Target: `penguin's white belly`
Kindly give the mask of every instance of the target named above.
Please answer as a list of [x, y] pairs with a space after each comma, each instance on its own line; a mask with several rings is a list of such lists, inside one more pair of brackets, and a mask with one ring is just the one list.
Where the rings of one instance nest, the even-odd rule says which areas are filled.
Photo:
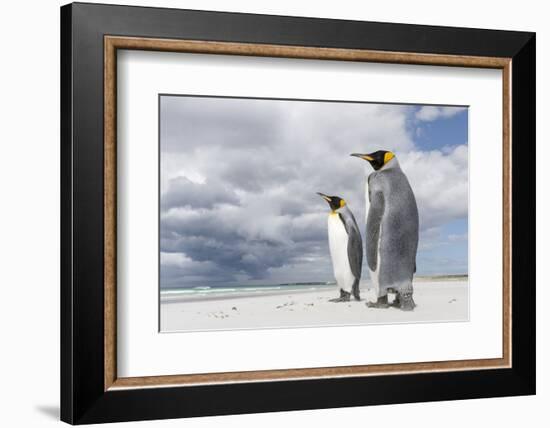
[[352, 273], [348, 257], [348, 236], [344, 226], [338, 214], [329, 214], [328, 225], [329, 244], [335, 279], [339, 287], [350, 293], [355, 279], [353, 273]]

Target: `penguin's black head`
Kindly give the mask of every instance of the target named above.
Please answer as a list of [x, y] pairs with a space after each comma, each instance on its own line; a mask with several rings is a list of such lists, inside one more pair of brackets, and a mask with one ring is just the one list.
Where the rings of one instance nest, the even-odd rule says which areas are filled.
[[337, 196], [328, 196], [322, 193], [317, 192], [317, 194], [327, 201], [332, 211], [335, 211], [345, 206], [346, 204], [345, 200]]
[[358, 157], [365, 160], [369, 162], [373, 168], [377, 171], [385, 165], [392, 159], [396, 156], [390, 151], [378, 150], [378, 151], [368, 154], [353, 153], [350, 156]]

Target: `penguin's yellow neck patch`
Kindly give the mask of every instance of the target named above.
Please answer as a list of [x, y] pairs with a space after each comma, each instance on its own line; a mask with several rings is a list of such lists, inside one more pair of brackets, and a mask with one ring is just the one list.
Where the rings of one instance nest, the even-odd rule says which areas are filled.
[[384, 156], [384, 165], [396, 156], [391, 152], [386, 152]]

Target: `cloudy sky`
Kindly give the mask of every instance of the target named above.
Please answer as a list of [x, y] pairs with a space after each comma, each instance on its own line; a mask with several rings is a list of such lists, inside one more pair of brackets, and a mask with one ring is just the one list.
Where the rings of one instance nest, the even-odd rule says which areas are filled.
[[169, 96], [162, 95], [160, 103], [161, 196], [160, 212], [161, 288], [324, 281], [333, 281], [327, 234], [328, 205], [315, 192], [344, 197], [353, 212], [363, 233], [365, 229], [364, 189], [366, 176], [373, 170], [368, 163], [348, 155], [354, 152], [371, 152], [381, 149], [394, 151], [410, 181], [418, 203], [421, 229], [417, 265], [417, 274], [467, 273], [468, 153], [467, 112], [466, 108], [336, 102], [322, 102]]

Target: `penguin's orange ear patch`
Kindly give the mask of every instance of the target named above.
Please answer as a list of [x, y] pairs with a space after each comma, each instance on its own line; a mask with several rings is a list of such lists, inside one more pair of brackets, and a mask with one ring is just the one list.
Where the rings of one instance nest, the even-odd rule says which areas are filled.
[[384, 165], [396, 156], [391, 152], [386, 152], [384, 155]]
[[345, 200], [343, 199], [341, 199], [340, 202], [340, 208], [345, 206], [346, 204]]

